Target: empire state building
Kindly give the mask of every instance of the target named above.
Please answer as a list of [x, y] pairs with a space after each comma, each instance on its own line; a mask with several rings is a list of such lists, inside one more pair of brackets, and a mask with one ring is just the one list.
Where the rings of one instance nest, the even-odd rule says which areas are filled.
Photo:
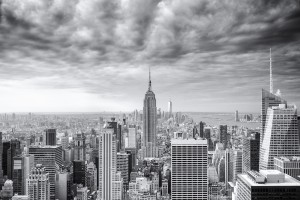
[[145, 95], [144, 101], [143, 114], [143, 131], [142, 144], [146, 152], [145, 151], [145, 156], [150, 157], [157, 157], [155, 156], [156, 146], [156, 135], [157, 113], [156, 100], [154, 92], [152, 90], [150, 69], [149, 72], [149, 83], [148, 90]]

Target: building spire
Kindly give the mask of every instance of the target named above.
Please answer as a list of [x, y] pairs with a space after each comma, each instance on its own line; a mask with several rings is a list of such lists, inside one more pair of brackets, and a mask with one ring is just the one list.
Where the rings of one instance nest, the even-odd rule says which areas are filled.
[[270, 93], [273, 93], [273, 84], [272, 69], [272, 51], [270, 47]]
[[151, 81], [151, 76], [150, 65], [149, 67], [149, 83], [148, 90], [151, 91], [152, 90]]

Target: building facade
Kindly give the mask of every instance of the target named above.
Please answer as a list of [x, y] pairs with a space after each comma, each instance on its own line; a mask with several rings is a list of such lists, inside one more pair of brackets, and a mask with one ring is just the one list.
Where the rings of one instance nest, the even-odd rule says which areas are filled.
[[297, 119], [297, 109], [293, 106], [288, 106], [285, 104], [281, 104], [277, 107], [269, 108], [268, 111], [264, 134], [260, 152], [260, 160], [259, 164], [261, 169], [265, 170], [266, 169], [274, 169], [274, 157], [289, 156], [300, 156], [299, 147], [299, 137]]
[[199, 200], [208, 198], [208, 180], [207, 176], [208, 158], [208, 153], [207, 140], [181, 139], [172, 139], [171, 144], [171, 183], [171, 190], [172, 200], [185, 200], [183, 199], [191, 200], [195, 199]]
[[274, 169], [286, 174], [287, 174], [294, 178], [299, 180], [300, 172], [300, 157], [292, 156], [294, 157], [274, 157]]
[[55, 180], [56, 170], [62, 167], [62, 147], [60, 146], [42, 146], [44, 147], [38, 146], [31, 146], [29, 149], [29, 154], [34, 156], [34, 164], [36, 165], [41, 164], [43, 167], [45, 172], [48, 173], [48, 177], [50, 186], [50, 198], [51, 200], [55, 200]]
[[46, 172], [45, 168], [41, 165], [37, 164], [36, 167], [32, 169], [27, 180], [28, 184], [28, 191], [27, 193], [30, 200], [50, 200], [50, 188], [49, 173]]
[[243, 138], [243, 148], [242, 163], [242, 167], [243, 173], [245, 173], [252, 170], [259, 171], [259, 156], [260, 138], [260, 134], [258, 133], [256, 133], [255, 137], [253, 137]]
[[84, 133], [80, 133], [82, 134], [76, 134], [76, 137], [74, 139], [74, 145], [75, 143], [74, 150], [74, 160], [85, 161], [86, 159], [86, 136], [85, 138]]
[[45, 145], [55, 146], [56, 144], [56, 129], [46, 129], [45, 132]]
[[277, 96], [266, 90], [262, 89], [262, 98], [261, 115], [261, 129], [260, 142], [260, 146], [262, 145], [264, 134], [266, 121], [268, 108], [270, 108], [274, 106], [279, 106], [279, 104], [286, 104], [287, 102], [279, 96]]

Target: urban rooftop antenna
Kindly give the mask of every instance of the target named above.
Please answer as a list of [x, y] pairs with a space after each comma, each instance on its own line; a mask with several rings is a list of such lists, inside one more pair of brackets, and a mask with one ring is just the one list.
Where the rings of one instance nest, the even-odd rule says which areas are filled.
[[150, 65], [149, 67], [149, 85], [148, 89], [150, 92], [152, 88], [151, 83], [151, 76]]
[[270, 47], [270, 93], [273, 93], [273, 84], [272, 69], [272, 51]]

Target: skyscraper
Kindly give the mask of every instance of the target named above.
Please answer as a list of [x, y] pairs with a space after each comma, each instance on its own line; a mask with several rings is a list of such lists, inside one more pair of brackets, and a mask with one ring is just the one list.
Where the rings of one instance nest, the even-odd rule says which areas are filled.
[[118, 152], [120, 151], [122, 143], [121, 140], [122, 136], [121, 138], [122, 131], [120, 126], [119, 128], [118, 122], [115, 121], [115, 117], [112, 117], [110, 122], [108, 122], [108, 126], [107, 128], [113, 129], [113, 133], [115, 137], [116, 141], [116, 145], [117, 151]]
[[201, 121], [200, 120], [199, 127], [199, 136], [202, 138], [204, 138], [204, 125], [205, 123]]
[[260, 146], [261, 146], [264, 136], [265, 126], [266, 122], [267, 112], [268, 108], [270, 108], [274, 106], [278, 106], [280, 104], [287, 104], [286, 100], [282, 99], [282, 98], [271, 93], [263, 89], [262, 90], [262, 100], [261, 117], [261, 129], [260, 142]]
[[8, 166], [8, 149], [10, 149], [10, 141], [3, 141], [2, 146], [3, 147], [2, 151], [3, 149], [2, 154], [2, 164], [3, 176], [7, 175], [8, 169], [7, 170]]
[[270, 51], [270, 90], [269, 92], [263, 89], [262, 90], [262, 98], [261, 117], [261, 129], [260, 142], [260, 146], [261, 146], [263, 141], [264, 135], [267, 112], [268, 108], [272, 107], [273, 106], [277, 106], [280, 104], [287, 104], [286, 100], [282, 99], [280, 95], [276, 94], [273, 94], [273, 84], [272, 65], [272, 59], [271, 48]]
[[115, 199], [114, 197], [116, 196], [118, 191], [122, 193], [122, 188], [116, 188], [120, 186], [120, 182], [119, 178], [121, 178], [121, 174], [120, 173], [118, 177], [116, 170], [117, 166], [117, 162], [116, 139], [114, 133], [114, 129], [110, 128], [108, 124], [105, 124], [99, 140], [99, 194], [99, 198], [104, 200], [109, 199]]
[[[44, 167], [40, 164], [39, 164], [34, 168], [32, 168], [32, 169], [27, 180], [28, 186], [28, 196], [30, 200], [50, 200], [50, 188], [49, 173], [47, 173]], [[55, 197], [55, 192], [54, 195]]]
[[[149, 145], [150, 146], [155, 148], [156, 144], [156, 131], [157, 115], [156, 100], [154, 92], [152, 90], [150, 69], [149, 71], [149, 83], [148, 90], [145, 95], [143, 111], [143, 129], [142, 144], [146, 149]], [[147, 156], [152, 157], [153, 157], [153, 155], [149, 155], [154, 151], [147, 151]]]
[[87, 183], [87, 167], [85, 161], [79, 160], [74, 160], [73, 163], [73, 183], [80, 184], [81, 184], [85, 187]]
[[97, 190], [98, 174], [96, 165], [92, 162], [89, 162], [87, 165], [87, 185], [88, 189], [92, 192]]
[[29, 149], [29, 154], [34, 155], [34, 161], [35, 165], [40, 164], [42, 164], [45, 169], [45, 172], [49, 174], [50, 190], [50, 199], [53, 200], [55, 199], [55, 180], [56, 170], [57, 168], [61, 168], [62, 164], [62, 147], [60, 146], [42, 146], [44, 147], [36, 146], [31, 146]]
[[45, 145], [50, 145], [55, 146], [56, 144], [56, 129], [46, 129], [45, 132]]
[[[3, 180], [4, 182], [3, 177], [3, 172], [2, 165], [2, 161], [3, 155], [2, 157], [3, 152], [3, 148], [2, 137], [2, 132], [0, 132], [0, 188], [3, 184]], [[0, 1], [0, 5], [1, 7], [1, 3]], [[0, 12], [0, 16], [1, 18], [1, 14]]]
[[172, 102], [173, 101], [169, 100], [168, 105], [168, 112], [169, 118], [171, 118], [173, 114], [172, 113]]
[[136, 142], [137, 129], [136, 125], [129, 125], [128, 132], [128, 146], [124, 148], [136, 148], [137, 144], [136, 146], [137, 140]]
[[259, 154], [260, 138], [260, 134], [256, 132], [255, 137], [253, 137], [243, 138], [243, 153], [242, 157], [243, 161], [242, 160], [243, 168], [242, 166], [243, 172], [244, 173], [245, 173], [252, 170], [259, 171]]
[[63, 200], [69, 200], [74, 199], [73, 195], [71, 191], [71, 187], [73, 183], [73, 178], [71, 173], [66, 171], [58, 171], [56, 174], [56, 190], [55, 188], [56, 195], [56, 199]]
[[232, 182], [235, 183], [237, 179], [237, 175], [242, 173], [242, 150], [238, 149], [234, 149], [230, 151], [230, 163], [229, 168], [230, 172], [228, 173], [233, 177], [229, 177]]
[[67, 149], [69, 146], [69, 137], [67, 136], [62, 136], [61, 139], [61, 144], [63, 149]]
[[268, 109], [265, 129], [264, 131], [265, 135], [261, 143], [260, 158], [259, 166], [260, 170], [270, 169], [274, 169], [274, 157], [287, 156], [300, 156], [299, 147], [299, 138], [297, 118], [297, 109], [293, 106], [288, 106], [285, 104], [280, 104], [279, 106], [270, 108]]
[[121, 172], [121, 176], [123, 179], [124, 187], [127, 188], [128, 188], [129, 176], [129, 154], [128, 154], [124, 152], [118, 152], [117, 155], [117, 171]]
[[224, 145], [224, 149], [228, 148], [227, 147], [227, 125], [220, 125], [219, 137], [219, 141]]
[[228, 191], [229, 187], [229, 181], [231, 181], [233, 180], [229, 178], [233, 176], [231, 175], [230, 170], [230, 153], [229, 149], [226, 149], [225, 152], [225, 188], [226, 192]]
[[74, 160], [76, 160], [85, 161], [86, 159], [86, 142], [85, 144], [86, 136], [85, 138], [84, 133], [80, 133], [82, 134], [76, 134], [76, 137], [74, 139], [74, 145], [75, 143], [74, 152]]
[[[300, 117], [300, 116], [297, 117], [298, 123], [298, 133], [300, 139]], [[300, 140], [299, 141], [299, 146], [300, 144]]]
[[207, 140], [181, 139], [171, 139], [171, 166], [172, 170], [171, 183], [171, 190], [172, 200], [185, 200], [183, 199], [191, 200], [196, 199], [194, 200], [207, 199], [208, 197], [208, 180], [207, 176], [208, 158], [208, 153]]
[[23, 182], [23, 175], [22, 164], [23, 166], [22, 159], [23, 161], [22, 156], [15, 156], [13, 159], [13, 174], [12, 178], [13, 184], [13, 190], [14, 194], [23, 194], [22, 188]]
[[12, 139], [10, 142], [10, 147], [7, 152], [7, 173], [8, 179], [10, 179], [11, 181], [13, 174], [13, 157], [21, 154], [20, 143], [20, 141], [16, 139]]
[[239, 121], [239, 117], [238, 110], [236, 110], [235, 113], [235, 121], [238, 122]]

